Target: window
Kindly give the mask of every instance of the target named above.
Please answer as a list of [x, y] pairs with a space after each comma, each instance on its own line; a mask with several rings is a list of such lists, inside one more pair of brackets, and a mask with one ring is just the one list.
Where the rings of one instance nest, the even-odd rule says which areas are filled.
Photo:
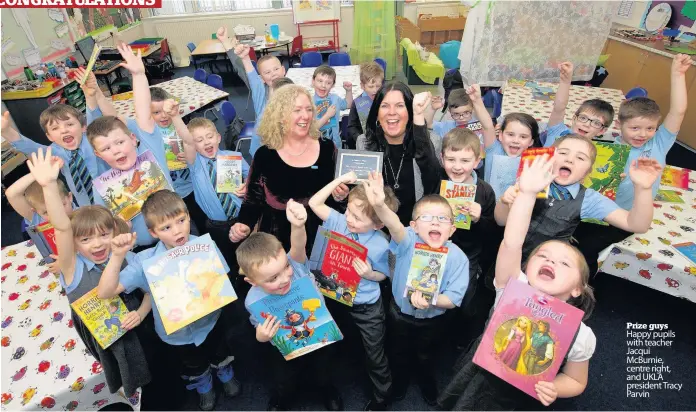
[[[163, 0], [161, 9], [153, 9], [153, 15], [157, 16], [198, 13], [236, 11], [247, 10], [256, 10], [286, 8], [292, 8], [292, 0]], [[352, 6], [355, 0], [341, 0], [341, 6]]]

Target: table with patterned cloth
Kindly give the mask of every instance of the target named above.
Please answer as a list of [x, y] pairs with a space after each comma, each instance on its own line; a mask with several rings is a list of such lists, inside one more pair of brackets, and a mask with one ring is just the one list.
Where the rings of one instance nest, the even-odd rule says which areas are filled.
[[[503, 90], [502, 115], [514, 112], [526, 113], [532, 116], [539, 122], [547, 123], [553, 108], [553, 94], [546, 100], [534, 98], [533, 88], [516, 81], [508, 81]], [[621, 102], [626, 98], [621, 90], [571, 85], [566, 111], [565, 123], [570, 126], [577, 109], [584, 101], [591, 99], [601, 99], [613, 105], [616, 119]], [[614, 120], [606, 133], [595, 140], [612, 141], [621, 133]], [[555, 92], [558, 87], [558, 83], [540, 82], [526, 82], [526, 84], [537, 85], [543, 88], [551, 88]]]
[[141, 390], [128, 400], [121, 390], [115, 394], [110, 394], [99, 362], [91, 356], [72, 325], [70, 307], [56, 276], [48, 272], [39, 252], [31, 241], [2, 248], [2, 333], [2, 389], [1, 402], [3, 410], [97, 410], [111, 403], [126, 403], [139, 412], [141, 405]]
[[[339, 66], [333, 67], [336, 72], [336, 80], [333, 88], [330, 92], [344, 99], [347, 93], [343, 87], [343, 81], [350, 81], [352, 84], [352, 91], [354, 99], [360, 96], [363, 92], [360, 85], [359, 65], [353, 65], [349, 66]], [[314, 90], [312, 86], [312, 76], [316, 68], [290, 68], [285, 75], [295, 83], [304, 87], [314, 96]], [[341, 111], [341, 115], [345, 116], [349, 114], [349, 109]]]
[[696, 302], [696, 265], [669, 245], [686, 242], [696, 242], [696, 175], [695, 171], [690, 171], [689, 188], [684, 190], [661, 184], [660, 189], [675, 191], [680, 193], [684, 203], [671, 203], [660, 201], [655, 201], [654, 219], [650, 230], [643, 234], [635, 234], [626, 239], [607, 248], [600, 254], [599, 261], [601, 262], [600, 271], [632, 281], [669, 294]]
[[[225, 92], [198, 81], [190, 77], [182, 77], [152, 86], [162, 88], [174, 97], [180, 99], [180, 115], [185, 116], [196, 111], [209, 104], [222, 99], [226, 99], [229, 94]], [[126, 117], [135, 118], [134, 103], [132, 96], [124, 99], [117, 99], [112, 101], [118, 115]], [[128, 94], [122, 94], [126, 96], [131, 96]]]

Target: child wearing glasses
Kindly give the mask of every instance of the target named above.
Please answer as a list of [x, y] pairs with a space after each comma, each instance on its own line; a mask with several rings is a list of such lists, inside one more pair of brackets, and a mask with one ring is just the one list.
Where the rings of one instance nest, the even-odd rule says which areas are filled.
[[426, 122], [439, 137], [443, 139], [447, 132], [457, 127], [464, 127], [470, 122], [477, 120], [474, 115], [474, 108], [473, 103], [466, 90], [462, 88], [454, 90], [450, 93], [447, 99], [448, 110], [453, 120], [448, 120], [433, 122], [435, 112], [443, 107], [443, 97], [437, 96], [432, 98], [430, 107], [426, 110]]
[[584, 101], [576, 111], [570, 129], [564, 122], [566, 109], [568, 102], [573, 70], [573, 64], [569, 62], [564, 62], [559, 65], [560, 73], [560, 80], [554, 103], [553, 109], [548, 121], [545, 138], [541, 137], [545, 147], [551, 147], [557, 138], [569, 134], [577, 134], [588, 139], [593, 139], [604, 134], [613, 121], [614, 115], [614, 107], [609, 103], [600, 99], [592, 99]]
[[[469, 283], [469, 261], [465, 254], [449, 240], [455, 230], [452, 210], [447, 200], [438, 195], [427, 195], [415, 203], [409, 227], [403, 227], [396, 213], [385, 203], [384, 181], [381, 174], [372, 174], [364, 184], [367, 200], [392, 236], [390, 251], [396, 256], [396, 265], [391, 277], [393, 298], [387, 311], [388, 326], [392, 340], [389, 359], [393, 378], [393, 399], [400, 400], [405, 396], [411, 372], [416, 379], [424, 399], [429, 405], [435, 405], [438, 393], [433, 368], [433, 351], [444, 312], [460, 305]], [[447, 247], [447, 256], [438, 285], [439, 293], [434, 301], [426, 299], [419, 290], [409, 295], [407, 291], [407, 280], [416, 248], [438, 249]]]

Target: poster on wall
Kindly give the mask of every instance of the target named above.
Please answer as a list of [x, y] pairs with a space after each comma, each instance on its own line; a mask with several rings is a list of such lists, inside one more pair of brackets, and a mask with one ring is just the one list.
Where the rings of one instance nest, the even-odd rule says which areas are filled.
[[56, 50], [63, 50], [67, 47], [63, 41], [61, 40], [52, 40], [51, 43], [51, 47]]
[[83, 38], [89, 33], [104, 27], [113, 25], [118, 28], [128, 25], [141, 20], [141, 10], [137, 8], [66, 8], [71, 24], [77, 33], [79, 38]]
[[62, 10], [54, 8], [50, 8], [52, 9], [48, 9], [48, 12], [49, 18], [57, 22], [61, 22], [61, 23], [65, 21], [65, 18], [63, 13]]
[[15, 43], [10, 39], [4, 39], [3, 38], [1, 48], [2, 46], [2, 53], [3, 55], [7, 52], [12, 48], [14, 47]]
[[69, 33], [69, 28], [67, 23], [63, 23], [55, 27], [54, 30], [57, 36], [60, 38], [64, 36]]
[[292, 3], [294, 23], [305, 23], [326, 20], [340, 20], [340, 10], [341, 2], [330, 0], [293, 0]]
[[40, 51], [38, 48], [30, 48], [22, 50], [23, 55], [26, 62], [29, 67], [37, 66], [41, 64], [41, 60]]
[[11, 66], [16, 66], [20, 64], [21, 64], [21, 57], [15, 54], [9, 54], [2, 57], [4, 57], [3, 62]]

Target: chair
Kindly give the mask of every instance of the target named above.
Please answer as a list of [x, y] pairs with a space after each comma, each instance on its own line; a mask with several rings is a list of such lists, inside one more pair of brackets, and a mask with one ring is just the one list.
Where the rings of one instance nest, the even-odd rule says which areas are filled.
[[291, 46], [290, 55], [288, 55], [288, 68], [293, 67], [293, 60], [296, 56], [300, 61], [303, 50], [302, 43], [303, 38], [302, 35], [297, 35], [299, 36], [294, 37]]
[[231, 102], [227, 101], [223, 101], [221, 106], [221, 111], [224, 121], [226, 127], [230, 125], [237, 115], [236, 110]]
[[203, 69], [202, 68], [195, 70], [193, 78], [199, 82], [206, 83], [207, 76], [207, 72]]
[[380, 58], [376, 58], [374, 61], [380, 65], [383, 69], [386, 76], [386, 70], [387, 64], [385, 60]]
[[249, 57], [252, 62], [256, 62], [257, 61], [257, 57], [255, 52], [253, 48], [250, 47], [249, 52]]
[[496, 119], [501, 115], [502, 109], [502, 101], [503, 99], [501, 94], [496, 90], [493, 89], [489, 91], [492, 95], [494, 101], [494, 105], [493, 118]]
[[455, 69], [459, 68], [461, 63], [458, 56], [461, 45], [460, 41], [453, 40], [442, 44], [439, 49], [439, 53], [438, 56], [443, 63], [446, 69]]
[[301, 67], [305, 68], [308, 67], [316, 67], [320, 66], [323, 62], [322, 55], [318, 52], [306, 52], [301, 55]]
[[237, 141], [235, 151], [241, 153], [243, 157], [247, 164], [251, 164], [253, 159], [250, 153], [251, 141], [251, 137], [240, 137]]
[[[220, 90], [224, 90], [223, 87], [222, 78], [216, 74], [212, 74], [207, 77], [206, 84], [212, 87], [216, 88]], [[204, 111], [204, 118], [209, 111], [214, 115], [217, 121], [219, 118], [215, 112], [215, 110], [220, 111], [220, 104], [216, 104], [215, 106]]]
[[645, 97], [649, 96], [647, 90], [641, 87], [636, 87], [632, 89], [625, 95], [626, 99], [629, 99], [637, 97]]
[[[192, 55], [190, 55], [190, 64], [194, 65], [199, 64], [203, 65], [208, 64], [210, 64], [211, 68], [211, 73], [212, 71], [212, 64], [211, 62], [216, 60], [216, 58], [205, 57], [201, 58], [196, 58]], [[192, 42], [190, 42], [186, 45], [191, 54], [196, 49], [196, 45]]]
[[328, 62], [329, 66], [350, 66], [351, 64], [350, 58], [348, 54], [344, 52], [337, 53], [331, 53], [328, 58]]

